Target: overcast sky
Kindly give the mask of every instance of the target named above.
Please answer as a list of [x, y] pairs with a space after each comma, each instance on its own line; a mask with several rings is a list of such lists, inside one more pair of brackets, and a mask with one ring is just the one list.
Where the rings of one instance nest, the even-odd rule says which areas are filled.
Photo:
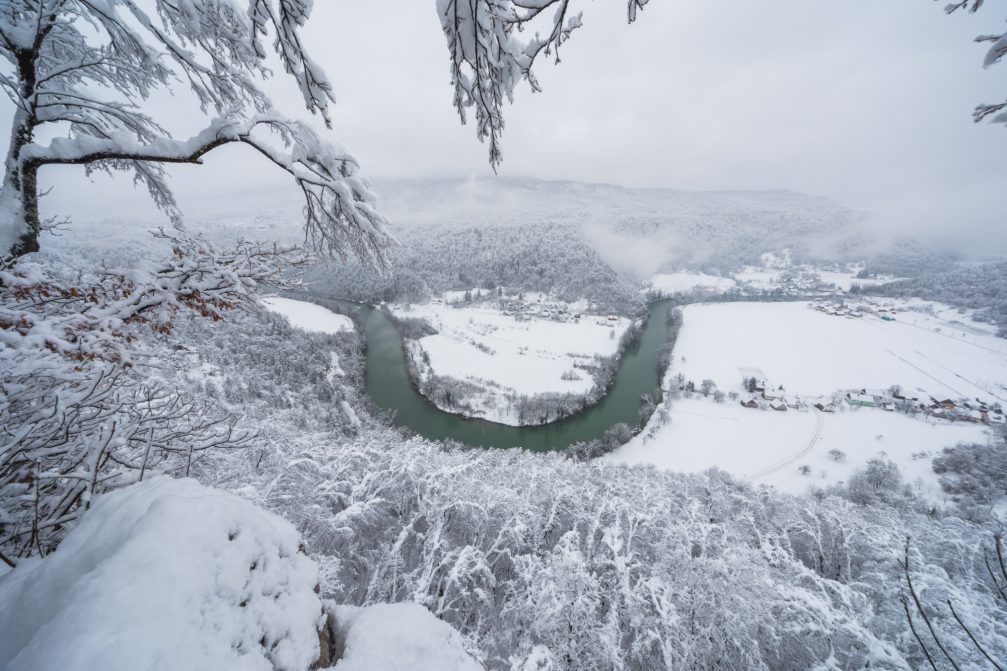
[[[524, 86], [507, 114], [502, 174], [703, 190], [783, 188], [832, 197], [852, 207], [871, 210], [879, 227], [918, 231], [939, 239], [969, 237], [1007, 253], [1007, 227], [1002, 226], [1007, 175], [1007, 127], [972, 123], [970, 113], [976, 103], [1001, 101], [1007, 93], [1007, 65], [982, 70], [983, 47], [972, 42], [976, 34], [1003, 30], [1003, 7], [989, 4], [977, 15], [944, 15], [941, 2], [925, 0], [805, 0], [797, 3], [766, 0], [653, 0], [632, 27], [625, 24], [625, 0], [580, 1], [585, 23], [565, 47], [559, 67], [543, 61], [538, 73], [545, 92], [533, 95]], [[377, 177], [490, 176], [485, 146], [476, 141], [472, 127], [461, 127], [451, 105], [447, 52], [432, 0], [329, 0], [317, 3], [305, 41], [331, 78], [337, 96], [332, 133], [355, 153], [369, 176]], [[196, 194], [284, 180], [245, 149], [228, 149], [213, 155], [202, 168], [172, 168], [182, 202]], [[70, 178], [70, 169], [58, 169], [59, 190], [49, 203], [83, 210], [112, 207], [114, 191]], [[154, 101], [183, 135], [203, 123], [188, 111], [182, 97]], [[298, 92], [286, 84], [269, 89], [287, 112], [300, 114]]]

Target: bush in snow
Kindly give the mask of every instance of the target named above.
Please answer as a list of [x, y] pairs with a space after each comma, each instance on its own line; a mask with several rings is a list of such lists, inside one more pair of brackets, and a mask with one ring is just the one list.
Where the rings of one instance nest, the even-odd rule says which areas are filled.
[[989, 505], [1001, 496], [1007, 495], [1007, 446], [998, 442], [994, 444], [962, 444], [944, 449], [942, 453], [934, 459], [932, 465], [934, 472], [940, 475], [941, 486], [944, 491], [979, 505]]
[[844, 494], [849, 500], [862, 505], [885, 504], [896, 504], [907, 499], [910, 495], [897, 464], [888, 460], [877, 458], [869, 460], [865, 466], [854, 473], [846, 484]]
[[255, 306], [257, 288], [264, 283], [284, 285], [283, 270], [304, 263], [299, 251], [240, 242], [232, 251], [218, 252], [203, 239], [178, 228], [155, 236], [171, 245], [171, 256], [159, 262], [144, 264], [129, 272], [105, 272], [63, 279], [51, 268], [23, 262], [15, 272], [0, 272], [0, 368], [5, 372], [0, 382], [0, 559], [12, 566], [19, 557], [49, 553], [96, 493], [131, 483], [154, 471], [188, 474], [197, 454], [210, 449], [247, 445], [252, 433], [236, 430], [234, 418], [208, 399], [191, 401], [169, 386], [146, 380], [142, 366], [150, 354], [134, 344], [143, 334], [170, 334], [180, 313], [218, 321], [229, 311]]

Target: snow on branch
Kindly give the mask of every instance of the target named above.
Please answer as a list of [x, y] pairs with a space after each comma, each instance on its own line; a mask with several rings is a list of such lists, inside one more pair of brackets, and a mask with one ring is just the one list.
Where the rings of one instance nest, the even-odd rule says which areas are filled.
[[[438, 0], [437, 9], [450, 52], [452, 85], [454, 89], [454, 104], [463, 123], [467, 122], [467, 108], [474, 108], [477, 138], [489, 142], [489, 161], [495, 170], [502, 160], [500, 138], [504, 128], [503, 107], [506, 100], [512, 102], [516, 84], [523, 79], [536, 91], [541, 90], [532, 68], [540, 56], [553, 56], [558, 64], [560, 48], [582, 24], [582, 14], [572, 10], [573, 0]], [[648, 0], [628, 0], [628, 19], [631, 23]], [[521, 33], [541, 27], [545, 28], [545, 33], [535, 32], [529, 39], [521, 39]]]
[[[1007, 32], [999, 34], [978, 35], [974, 40], [978, 43], [989, 43], [990, 45], [985, 56], [983, 66], [987, 68], [1000, 62], [1007, 53]], [[1002, 102], [990, 104], [986, 103], [978, 105], [973, 112], [973, 121], [978, 122], [988, 119], [995, 123], [1007, 123], [1007, 100]], [[973, 14], [983, 7], [985, 0], [957, 0], [945, 6], [944, 11], [949, 14], [963, 9]]]
[[146, 370], [136, 364], [150, 360], [134, 343], [146, 332], [171, 333], [177, 314], [183, 310], [217, 321], [228, 311], [257, 307], [259, 287], [288, 288], [297, 284], [289, 272], [307, 261], [300, 249], [240, 242], [231, 250], [215, 251], [204, 239], [177, 228], [155, 232], [171, 249], [169, 258], [125, 272], [103, 272], [70, 280], [55, 278], [52, 272], [31, 262], [19, 264], [16, 271], [0, 271], [0, 358], [0, 490], [0, 560], [13, 564], [16, 558], [49, 552], [97, 493], [122, 486], [156, 472], [187, 475], [205, 451], [247, 447], [257, 434], [239, 429], [236, 417], [209, 401], [194, 401], [162, 383], [146, 379]]
[[129, 364], [131, 360], [126, 345], [136, 337], [131, 330], [135, 325], [145, 325], [160, 333], [171, 333], [174, 315], [183, 308], [217, 321], [223, 317], [224, 311], [245, 308], [257, 303], [257, 289], [265, 284], [275, 287], [291, 286], [288, 270], [306, 265], [307, 259], [300, 249], [240, 241], [233, 250], [218, 253], [205, 239], [179, 227], [155, 232], [155, 237], [169, 242], [173, 255], [161, 263], [144, 265], [125, 273], [106, 272], [94, 280], [72, 285], [56, 281], [29, 264], [19, 266], [17, 272], [0, 271], [0, 281], [6, 288], [0, 295], [0, 363], [10, 373], [22, 366], [33, 367], [41, 353], [51, 352], [76, 361], [104, 361]]
[[[291, 175], [304, 195], [307, 239], [318, 250], [343, 256], [347, 247], [360, 257], [383, 263], [383, 251], [392, 241], [385, 231], [386, 219], [377, 211], [376, 198], [368, 182], [360, 176], [357, 161], [344, 150], [324, 141], [306, 124], [269, 114], [259, 114], [247, 120], [231, 117], [216, 118], [208, 127], [187, 141], [160, 137], [141, 142], [128, 132], [112, 133], [105, 137], [82, 135], [72, 138], [56, 138], [48, 146], [28, 145], [21, 153], [22, 164], [31, 167], [53, 164], [84, 164], [94, 168], [132, 166], [138, 180], [146, 184], [155, 202], [169, 211], [174, 211], [174, 202], [159, 163], [201, 163], [203, 155], [222, 145], [237, 142], [250, 146]], [[279, 148], [255, 132], [262, 127], [281, 140]]]

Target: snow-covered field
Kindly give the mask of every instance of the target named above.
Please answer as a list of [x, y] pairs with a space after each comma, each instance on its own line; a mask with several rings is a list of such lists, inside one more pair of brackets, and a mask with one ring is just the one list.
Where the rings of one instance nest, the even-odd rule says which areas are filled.
[[722, 293], [736, 286], [736, 282], [732, 278], [702, 273], [692, 273], [683, 271], [674, 273], [662, 273], [652, 276], [648, 282], [649, 289], [671, 295], [678, 293], [689, 293], [699, 291], [705, 291], [718, 294]]
[[[683, 310], [683, 323], [665, 383], [668, 388], [679, 373], [696, 383], [711, 378], [720, 390], [744, 393], [741, 379], [757, 370], [773, 385], [782, 385], [791, 401], [801, 396], [811, 400], [847, 389], [902, 387], [905, 395], [982, 399], [991, 404], [1007, 397], [1007, 342], [990, 334], [990, 327], [939, 304], [888, 299], [872, 301], [876, 307], [897, 308], [892, 322], [867, 313], [858, 318], [826, 315], [806, 303], [733, 303], [688, 305]], [[854, 408], [842, 402], [837, 413], [823, 413], [811, 408], [781, 412], [742, 407], [737, 399], [719, 403], [699, 396], [671, 401], [669, 423], [661, 425], [658, 412], [641, 434], [606, 458], [612, 462], [647, 463], [672, 470], [699, 471], [717, 467], [754, 483], [770, 484], [795, 494], [843, 480], [873, 457], [883, 456], [898, 463], [907, 481], [914, 482], [920, 493], [938, 502], [943, 499], [930, 463], [942, 448], [961, 442], [986, 442], [989, 432], [985, 425], [909, 416], [876, 408]], [[838, 462], [828, 453], [834, 449], [845, 453]]]
[[[874, 457], [884, 457], [897, 463], [906, 481], [923, 496], [938, 502], [944, 498], [931, 467], [931, 459], [944, 447], [963, 442], [987, 442], [987, 429], [980, 425], [914, 418], [873, 408], [863, 408], [830, 414], [812, 410], [804, 412], [748, 409], [735, 402], [715, 403], [710, 399], [692, 398], [673, 401], [668, 425], [657, 427], [655, 420], [645, 431], [604, 459], [611, 462], [634, 464], [651, 464], [674, 471], [699, 472], [715, 467], [756, 484], [771, 485], [789, 493], [800, 494], [813, 486], [823, 487], [847, 479], [852, 472]], [[838, 463], [828, 453], [838, 449], [846, 456]], [[807, 475], [800, 473], [802, 465], [811, 468]]]
[[273, 296], [263, 298], [263, 301], [269, 309], [286, 317], [293, 326], [306, 330], [331, 334], [355, 329], [353, 323], [349, 317], [335, 313], [321, 306], [308, 302]]
[[917, 395], [923, 400], [932, 395], [938, 399], [979, 398], [989, 403], [1007, 400], [1007, 341], [989, 334], [989, 326], [972, 322], [967, 317], [945, 308], [933, 316], [920, 311], [928, 305], [921, 301], [910, 303], [888, 300], [882, 304], [907, 308], [894, 314], [895, 321], [884, 321], [869, 313], [857, 318], [828, 315], [813, 309], [806, 302], [694, 304], [683, 308], [683, 326], [675, 348], [674, 372], [693, 380], [712, 379], [724, 391], [738, 388], [746, 370], [760, 370], [772, 385], [782, 385], [789, 395], [820, 396], [847, 389], [883, 389], [897, 383], [906, 394]]
[[[619, 339], [632, 322], [625, 318], [610, 320], [604, 317], [586, 315], [577, 322], [534, 317], [523, 321], [489, 306], [456, 307], [440, 304], [408, 306], [393, 306], [393, 313], [400, 317], [421, 318], [429, 322], [439, 333], [418, 340], [414, 346], [429, 357], [429, 369], [433, 374], [465, 380], [481, 387], [485, 392], [472, 400], [476, 416], [500, 423], [515, 425], [519, 423], [507, 398], [516, 394], [527, 396], [551, 392], [585, 394], [593, 387], [593, 380], [587, 372], [575, 368], [576, 363], [591, 363], [596, 356], [612, 356], [617, 350]], [[562, 379], [571, 374], [576, 374], [576, 379]]]

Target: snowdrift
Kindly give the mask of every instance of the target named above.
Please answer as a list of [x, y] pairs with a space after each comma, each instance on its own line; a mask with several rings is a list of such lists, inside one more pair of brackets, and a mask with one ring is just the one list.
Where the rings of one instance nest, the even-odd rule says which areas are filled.
[[326, 604], [317, 594], [317, 565], [303, 553], [299, 534], [290, 523], [236, 496], [205, 487], [194, 481], [158, 477], [101, 497], [55, 553], [41, 560], [26, 561], [0, 579], [0, 667], [9, 671], [73, 671], [154, 669], [284, 671], [304, 670], [331, 659], [330, 650], [343, 658], [335, 663], [335, 669], [437, 669], [467, 671], [482, 668], [464, 652], [460, 635], [417, 605], [382, 605], [361, 609]]

